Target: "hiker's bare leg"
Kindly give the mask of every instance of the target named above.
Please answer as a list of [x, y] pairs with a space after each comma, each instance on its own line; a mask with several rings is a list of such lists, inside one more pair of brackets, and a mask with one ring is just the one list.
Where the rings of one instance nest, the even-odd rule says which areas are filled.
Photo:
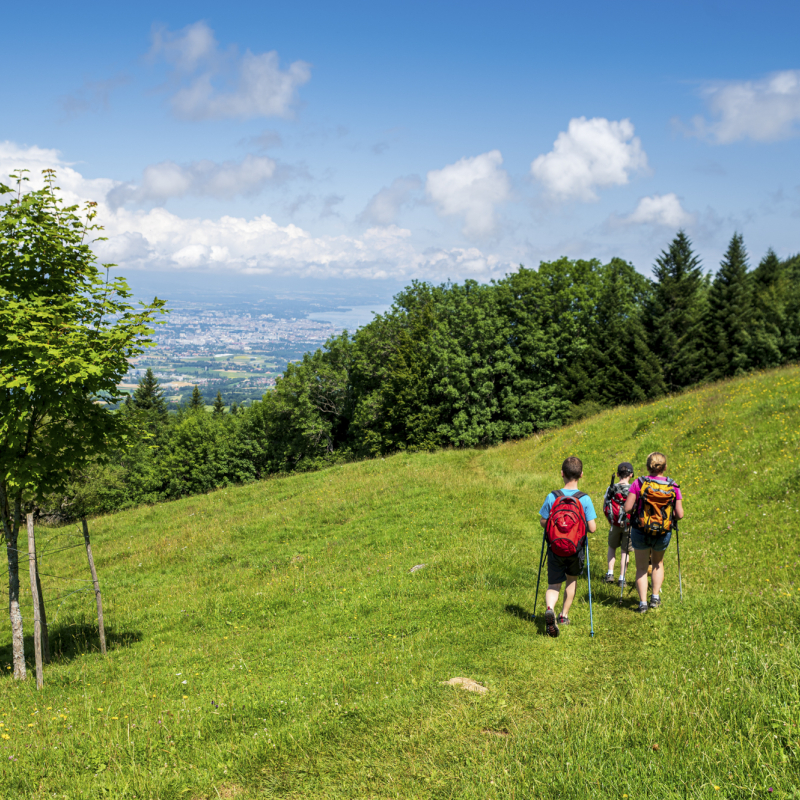
[[556, 584], [548, 584], [548, 586], [545, 594], [546, 606], [554, 610], [558, 599], [561, 587], [561, 583]]
[[608, 561], [608, 565], [607, 572], [613, 574], [615, 565], [616, 557], [616, 549], [609, 546], [608, 549], [608, 553], [607, 557]]
[[664, 552], [652, 551], [652, 594], [660, 596], [660, 591], [664, 577], [664, 566], [663, 562], [664, 556]]
[[577, 576], [573, 576], [567, 575], [566, 577], [564, 601], [562, 611], [563, 616], [568, 617], [570, 608], [576, 594], [577, 582]]
[[620, 577], [624, 578], [627, 568], [629, 560], [629, 555], [627, 551], [623, 549], [621, 553], [620, 560]]
[[636, 564], [636, 584], [640, 600], [640, 602], [647, 602], [648, 576], [648, 568], [650, 557], [650, 549], [634, 549]]

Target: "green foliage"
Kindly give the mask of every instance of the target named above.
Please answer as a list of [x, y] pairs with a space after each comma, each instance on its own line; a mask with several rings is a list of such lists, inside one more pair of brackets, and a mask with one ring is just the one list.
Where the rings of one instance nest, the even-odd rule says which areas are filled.
[[189, 410], [194, 412], [205, 411], [205, 401], [197, 385], [194, 385], [191, 397], [188, 406]]
[[219, 390], [213, 404], [213, 415], [221, 415], [224, 413], [225, 407], [222, 396]]
[[[663, 800], [792, 796], [800, 753], [800, 695], [797, 689], [800, 600], [795, 566], [800, 556], [797, 448], [800, 444], [800, 369], [795, 367], [728, 381], [642, 406], [615, 408], [576, 425], [491, 449], [409, 453], [286, 477], [100, 518], [90, 524], [102, 587], [110, 654], [98, 654], [93, 593], [79, 592], [65, 597], [59, 576], [89, 577], [81, 548], [46, 554], [42, 567], [45, 595], [61, 599], [50, 630], [55, 660], [46, 670], [44, 691], [0, 679], [5, 769], [0, 776], [0, 796], [20, 800], [122, 798], [466, 798], [649, 798]], [[639, 470], [652, 449], [667, 453], [670, 473], [682, 484], [687, 518], [679, 530], [684, 601], [679, 600], [675, 538], [666, 553], [662, 608], [640, 617], [631, 591], [620, 609], [618, 588], [603, 586], [607, 527], [589, 536], [595, 634], [590, 638], [586, 578], [580, 579], [569, 625], [553, 640], [532, 617], [542, 533], [537, 512], [546, 493], [560, 485], [559, 467], [566, 454], [581, 456], [586, 474], [581, 484], [598, 509], [612, 469], [625, 458]], [[482, 695], [441, 684], [459, 675], [488, 687]], [[212, 415], [184, 416], [193, 425], [210, 424]], [[52, 534], [78, 536], [72, 525]]]
[[[0, 208], [0, 482], [8, 501], [34, 497], [63, 485], [72, 471], [121, 442], [126, 434], [121, 418], [109, 412], [108, 405], [122, 399], [117, 387], [128, 370], [128, 359], [140, 353], [149, 343], [150, 326], [163, 305], [161, 300], [135, 308], [129, 301], [130, 293], [124, 279], [104, 277], [86, 238], [97, 228], [91, 202], [83, 218], [76, 214], [77, 207], [65, 207], [58, 197], [50, 171], [45, 189], [24, 193], [19, 179], [17, 192], [0, 183], [0, 193], [13, 195]], [[9, 522], [7, 509], [3, 508], [4, 521]]]
[[705, 345], [706, 379], [712, 381], [733, 375], [742, 375], [750, 366], [752, 307], [752, 280], [748, 273], [747, 255], [741, 234], [734, 234], [708, 293], [706, 316], [704, 323]]
[[667, 249], [657, 258], [653, 271], [656, 283], [648, 307], [648, 328], [651, 333], [651, 345], [661, 365], [668, 390], [673, 391], [703, 380], [705, 376], [705, 356], [702, 339], [705, 298], [704, 285], [700, 261], [692, 249], [691, 243], [684, 231], [679, 231]]
[[[351, 336], [345, 333], [291, 365], [262, 402], [247, 410], [232, 403], [226, 422], [237, 421], [220, 440], [204, 422], [188, 423], [182, 415], [150, 425], [142, 403], [132, 421], [151, 432], [148, 445], [121, 456], [115, 470], [95, 470], [92, 481], [122, 480], [129, 494], [116, 485], [72, 492], [97, 498], [97, 511], [112, 511], [115, 496], [126, 505], [133, 500], [169, 499], [266, 474], [310, 470], [361, 458], [447, 447], [487, 446], [589, 417], [604, 408], [653, 400], [666, 393], [752, 368], [784, 363], [800, 346], [800, 258], [780, 262], [772, 252], [749, 274], [742, 237], [735, 235], [716, 278], [704, 277], [687, 236], [681, 231], [655, 263], [656, 283], [619, 258], [607, 262], [562, 259], [517, 271], [496, 282], [433, 285], [416, 281], [397, 295], [393, 307]], [[147, 374], [137, 392], [158, 395], [157, 381]], [[191, 414], [205, 407], [198, 387], [194, 386]], [[225, 404], [218, 392], [212, 417], [220, 421]], [[190, 443], [189, 434], [206, 439]]]
[[159, 415], [166, 415], [167, 411], [167, 406], [158, 382], [153, 373], [151, 368], [147, 368], [145, 374], [140, 380], [136, 389], [133, 393], [132, 400], [133, 405], [138, 411], [153, 412]]

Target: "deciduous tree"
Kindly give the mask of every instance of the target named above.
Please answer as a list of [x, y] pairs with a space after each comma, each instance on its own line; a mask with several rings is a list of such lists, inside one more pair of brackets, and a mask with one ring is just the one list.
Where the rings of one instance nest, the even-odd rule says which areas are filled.
[[24, 175], [17, 176], [16, 190], [0, 183], [0, 194], [9, 195], [0, 208], [0, 508], [7, 551], [14, 668], [15, 678], [25, 678], [22, 619], [20, 614], [17, 539], [22, 517], [27, 505], [46, 492], [60, 489], [76, 470], [120, 445], [127, 434], [124, 416], [110, 411], [123, 397], [116, 387], [128, 371], [128, 359], [141, 353], [149, 343], [150, 326], [163, 306], [160, 300], [134, 307], [124, 278], [111, 279], [99, 269], [88, 239], [96, 231], [94, 203], [89, 203], [81, 217], [76, 206], [65, 207], [56, 190], [53, 171], [46, 171], [46, 185], [40, 190], [24, 192]]

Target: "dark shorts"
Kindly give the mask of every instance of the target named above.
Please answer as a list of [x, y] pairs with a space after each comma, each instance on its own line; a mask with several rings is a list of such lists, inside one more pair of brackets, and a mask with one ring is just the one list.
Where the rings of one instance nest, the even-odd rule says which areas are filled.
[[630, 532], [632, 545], [635, 550], [651, 550], [661, 552], [665, 551], [670, 543], [672, 532], [659, 535], [651, 535], [642, 533], [639, 529], [632, 527]]
[[585, 557], [583, 548], [577, 555], [569, 557], [561, 557], [554, 554], [548, 548], [547, 557], [547, 563], [548, 585], [564, 583], [567, 576], [579, 576], [583, 570]]

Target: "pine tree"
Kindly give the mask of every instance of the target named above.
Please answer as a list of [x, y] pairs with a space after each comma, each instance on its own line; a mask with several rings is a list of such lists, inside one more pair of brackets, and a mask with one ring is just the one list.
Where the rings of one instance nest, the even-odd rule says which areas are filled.
[[159, 384], [153, 373], [151, 368], [147, 368], [145, 375], [141, 378], [137, 387], [134, 391], [132, 400], [134, 408], [141, 411], [154, 412], [159, 415], [165, 415], [167, 412], [166, 404]]
[[224, 413], [225, 407], [222, 396], [219, 390], [213, 404], [213, 415], [221, 415]]
[[205, 407], [204, 399], [197, 385], [195, 383], [189, 405], [189, 410], [194, 411], [203, 410]]
[[752, 273], [752, 296], [753, 314], [749, 352], [750, 361], [753, 368], [766, 368], [779, 365], [783, 361], [784, 337], [787, 301], [791, 291], [785, 266], [778, 258], [774, 251], [770, 248], [758, 266]]
[[668, 391], [693, 384], [703, 378], [703, 354], [700, 334], [703, 318], [703, 277], [699, 258], [694, 254], [690, 241], [682, 229], [656, 260], [653, 271], [656, 283], [645, 319], [645, 325], [649, 332], [648, 343], [660, 360]]
[[741, 234], [735, 233], [712, 283], [708, 296], [708, 305], [704, 327], [706, 378], [711, 381], [729, 376], [743, 374], [751, 365], [750, 355], [751, 341], [749, 329], [752, 319], [752, 293], [751, 278], [748, 274], [748, 259]]
[[235, 401], [231, 403], [230, 408], [230, 414], [232, 415], [236, 415], [239, 411], [239, 406]]

